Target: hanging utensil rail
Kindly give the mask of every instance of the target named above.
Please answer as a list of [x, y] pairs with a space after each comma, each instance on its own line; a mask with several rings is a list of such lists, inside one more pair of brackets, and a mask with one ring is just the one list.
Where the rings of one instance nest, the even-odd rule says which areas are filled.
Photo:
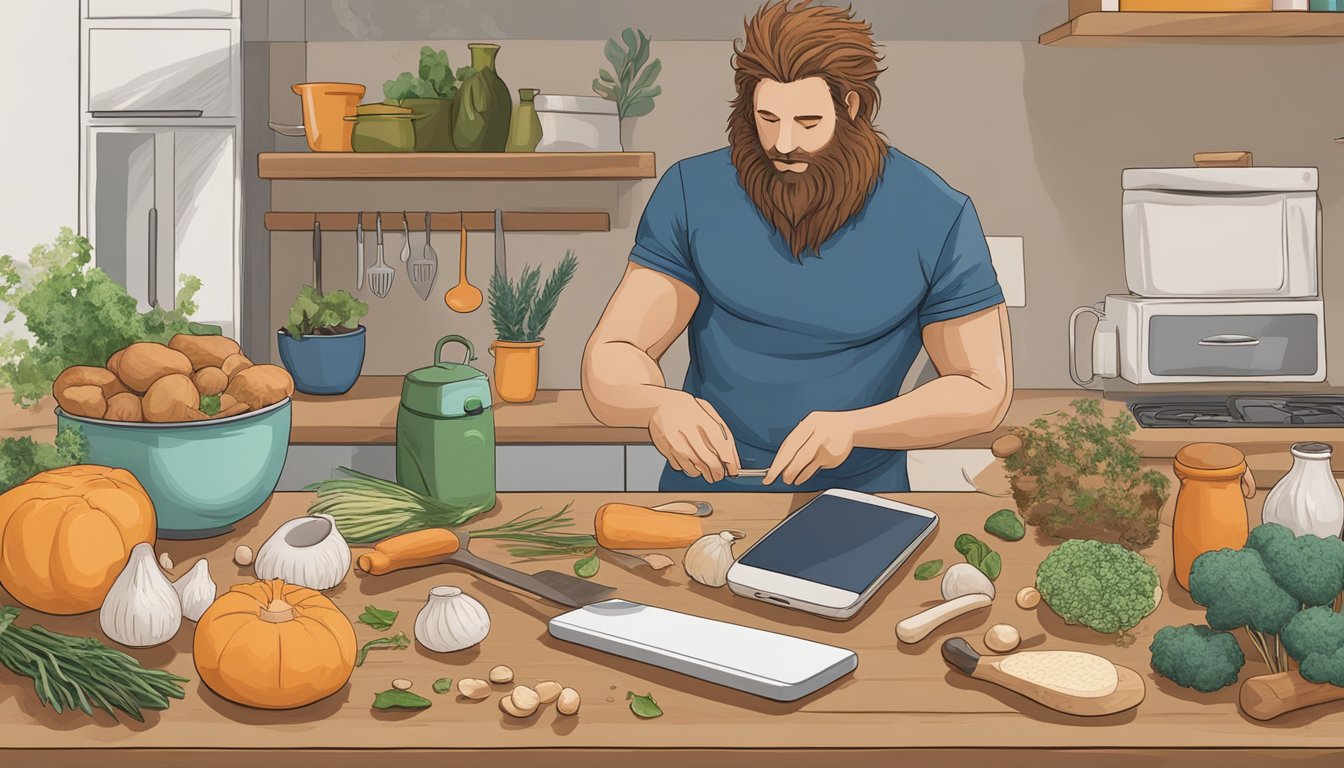
[[[547, 211], [503, 212], [503, 227], [505, 231], [523, 232], [610, 232], [610, 218], [607, 212]], [[312, 231], [318, 222], [323, 231], [355, 231], [359, 214], [354, 212], [266, 212], [264, 222], [268, 231]], [[466, 212], [445, 212], [433, 211], [431, 218], [433, 231], [456, 231], [460, 229], [462, 216], [466, 217], [466, 230], [471, 231], [495, 231], [494, 211]], [[410, 228], [424, 230], [425, 213], [412, 211], [406, 214]], [[372, 229], [378, 211], [363, 211], [363, 228]], [[400, 218], [402, 211], [386, 212], [389, 217]]]

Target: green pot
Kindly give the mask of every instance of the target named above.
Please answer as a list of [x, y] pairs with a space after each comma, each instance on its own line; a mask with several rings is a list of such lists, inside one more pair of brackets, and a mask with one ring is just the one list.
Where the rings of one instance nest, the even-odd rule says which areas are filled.
[[458, 151], [502, 152], [507, 142], [513, 105], [509, 89], [496, 72], [495, 61], [499, 48], [497, 44], [473, 43], [468, 46], [471, 51], [473, 73], [464, 82], [458, 93], [452, 142]]
[[536, 89], [524, 88], [518, 90], [519, 102], [513, 114], [505, 150], [509, 152], [534, 152], [542, 137], [542, 127], [534, 105], [534, 98], [540, 91]]
[[414, 132], [415, 136], [414, 147], [416, 152], [445, 152], [454, 151], [453, 130], [456, 103], [453, 98], [408, 98], [401, 101], [401, 105], [412, 109], [415, 119]]
[[367, 115], [348, 116], [343, 119], [355, 123], [351, 142], [354, 152], [409, 152], [415, 149], [415, 131], [413, 127], [414, 115], [408, 114], [365, 114]]

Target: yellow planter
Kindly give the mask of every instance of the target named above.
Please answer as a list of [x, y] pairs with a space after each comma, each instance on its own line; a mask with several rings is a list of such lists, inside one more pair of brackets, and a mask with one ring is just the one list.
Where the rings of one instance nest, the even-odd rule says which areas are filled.
[[539, 351], [545, 340], [530, 342], [518, 342], [494, 340], [488, 349], [495, 360], [493, 380], [498, 398], [504, 402], [525, 403], [534, 400], [537, 391], [539, 372]]

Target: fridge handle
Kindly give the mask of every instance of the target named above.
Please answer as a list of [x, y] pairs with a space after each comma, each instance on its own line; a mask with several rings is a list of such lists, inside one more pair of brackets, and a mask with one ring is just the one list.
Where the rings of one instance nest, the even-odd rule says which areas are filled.
[[158, 223], [157, 208], [151, 207], [148, 214], [148, 304], [154, 308], [158, 308], [158, 279], [157, 275], [158, 267]]

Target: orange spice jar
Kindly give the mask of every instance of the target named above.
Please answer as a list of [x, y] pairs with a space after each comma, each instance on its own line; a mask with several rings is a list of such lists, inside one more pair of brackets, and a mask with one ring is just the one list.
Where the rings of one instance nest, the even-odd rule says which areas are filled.
[[1249, 530], [1245, 500], [1253, 496], [1255, 491], [1254, 479], [1241, 452], [1232, 446], [1216, 443], [1193, 443], [1179, 450], [1172, 466], [1180, 484], [1176, 501], [1173, 525], [1173, 556], [1175, 576], [1181, 587], [1189, 590], [1189, 576], [1193, 562], [1201, 554], [1223, 548], [1240, 549], [1247, 541]]

